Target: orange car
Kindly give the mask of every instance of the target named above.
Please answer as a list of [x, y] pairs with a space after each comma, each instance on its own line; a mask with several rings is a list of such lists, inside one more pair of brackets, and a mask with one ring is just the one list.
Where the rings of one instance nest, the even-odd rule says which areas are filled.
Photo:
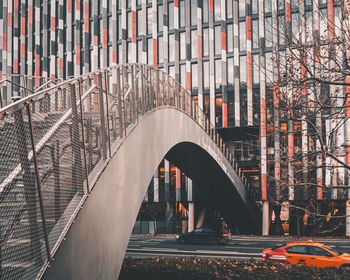
[[304, 242], [290, 242], [278, 247], [266, 249], [263, 250], [263, 260], [268, 261], [282, 261], [287, 262], [293, 264], [302, 264], [311, 265], [319, 267], [333, 267], [350, 268], [350, 254], [339, 253], [321, 243], [314, 242], [310, 241]]

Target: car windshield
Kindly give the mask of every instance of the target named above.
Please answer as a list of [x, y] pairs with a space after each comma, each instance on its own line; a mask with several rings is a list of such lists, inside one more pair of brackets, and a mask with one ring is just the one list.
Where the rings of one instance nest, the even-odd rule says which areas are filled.
[[332, 248], [328, 247], [329, 246], [325, 246], [323, 247], [330, 251], [336, 255], [340, 256], [341, 255], [343, 254], [339, 252], [338, 252]]

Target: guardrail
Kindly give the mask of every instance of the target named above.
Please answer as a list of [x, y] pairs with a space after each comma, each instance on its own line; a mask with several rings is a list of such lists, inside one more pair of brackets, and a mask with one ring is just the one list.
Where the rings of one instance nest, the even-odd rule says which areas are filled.
[[[167, 74], [149, 65], [135, 64], [114, 66], [78, 77], [32, 94], [5, 107], [0, 109], [0, 157], [1, 161], [0, 170], [0, 279], [22, 279], [40, 278], [47, 267], [74, 219], [102, 171], [116, 150], [121, 141], [146, 113], [163, 106], [171, 106], [183, 111], [196, 121], [218, 146], [223, 154], [240, 176], [243, 182], [247, 183], [235, 161], [219, 134], [185, 89]], [[254, 196], [254, 190], [247, 185], [247, 193]]]

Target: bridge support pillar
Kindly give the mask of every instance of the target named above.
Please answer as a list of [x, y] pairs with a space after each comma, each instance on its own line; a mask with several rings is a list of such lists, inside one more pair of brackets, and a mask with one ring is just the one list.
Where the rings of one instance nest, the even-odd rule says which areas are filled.
[[262, 222], [262, 235], [264, 236], [268, 236], [269, 234], [269, 218], [270, 214], [269, 209], [269, 202], [267, 201], [263, 201]]
[[350, 200], [347, 200], [346, 203], [346, 237], [350, 237]]
[[195, 218], [195, 209], [194, 202], [189, 202], [188, 205], [188, 232], [190, 232], [194, 230]]

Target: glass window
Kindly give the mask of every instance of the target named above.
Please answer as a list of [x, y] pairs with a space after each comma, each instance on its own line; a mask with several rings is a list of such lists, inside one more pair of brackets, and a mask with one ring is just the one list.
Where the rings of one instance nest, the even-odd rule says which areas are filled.
[[141, 62], [142, 58], [142, 40], [138, 40], [137, 43], [137, 52], [138, 58], [137, 58], [138, 60], [136, 61]]
[[252, 14], [257, 14], [258, 12], [258, 0], [252, 0]]
[[180, 82], [182, 86], [182, 87], [186, 88], [186, 66], [185, 64], [181, 64], [180, 67]]
[[147, 34], [152, 34], [152, 8], [150, 7], [148, 8], [147, 9]]
[[126, 62], [130, 63], [135, 61], [133, 61], [132, 52], [133, 54], [132, 49], [132, 43], [130, 42], [127, 43], [127, 47], [128, 53], [127, 51], [128, 61]]
[[308, 249], [311, 255], [325, 256], [329, 257], [333, 257], [333, 255], [327, 251], [321, 248], [314, 246], [308, 246]]
[[245, 17], [245, 1], [239, 1], [239, 17]]
[[131, 12], [128, 12], [127, 16], [128, 22], [128, 27], [127, 25], [128, 31], [128, 38], [132, 38], [132, 16]]
[[209, 61], [204, 61], [203, 64], [203, 77], [204, 85], [204, 89], [209, 89], [210, 72], [209, 69]]
[[[158, 7], [158, 31], [162, 31], [163, 29], [163, 7], [164, 6], [160, 5]], [[138, 19], [139, 21], [141, 20], [139, 19]]]
[[175, 60], [175, 39], [174, 34], [170, 34], [172, 35], [169, 35], [169, 62], [174, 62]]
[[228, 85], [233, 85], [234, 83], [234, 61], [233, 57], [231, 57], [227, 59], [227, 67], [228, 77], [227, 82], [228, 80]]
[[293, 254], [308, 254], [308, 251], [306, 246], [302, 245], [295, 245], [297, 246], [292, 246], [288, 248], [285, 249], [288, 253]]
[[197, 25], [197, 1], [191, 1], [191, 25]]
[[163, 36], [159, 36], [158, 39], [158, 63], [163, 63], [163, 53], [164, 49], [163, 42]]
[[198, 72], [197, 63], [193, 63], [191, 66], [191, 77], [192, 81], [191, 82], [192, 90], [198, 90]]
[[233, 0], [227, 0], [226, 3], [227, 3], [226, 10], [227, 15], [227, 19], [229, 19], [233, 17]]
[[[112, 18], [110, 15], [108, 18], [108, 37], [109, 35], [108, 39], [110, 43], [112, 40], [112, 38], [116, 38], [113, 35], [113, 31]], [[74, 43], [73, 46], [75, 45]]]
[[284, 5], [284, 0], [278, 0], [278, 10], [284, 10], [285, 4]]
[[215, 87], [216, 89], [220, 88], [220, 87], [222, 83], [222, 73], [221, 60], [217, 59], [216, 61], [215, 59], [215, 82], [216, 80]]
[[217, 55], [221, 53], [221, 26], [216, 26], [215, 29], [215, 55]]
[[153, 65], [153, 40], [154, 39], [150, 38], [147, 40], [148, 54], [148, 64]]
[[193, 58], [197, 58], [198, 54], [197, 43], [198, 43], [197, 36], [197, 30], [192, 30], [191, 33], [191, 57]]
[[246, 56], [240, 56], [240, 79], [241, 83], [245, 83], [246, 85], [247, 79], [247, 65]]
[[252, 20], [252, 45], [253, 49], [255, 49], [259, 47], [259, 35], [258, 20]]
[[180, 60], [186, 59], [186, 49], [185, 36], [185, 32], [181, 32], [180, 35]]
[[208, 4], [209, 6], [208, 0], [203, 0], [203, 23], [207, 23], [209, 20], [209, 8]]
[[203, 56], [209, 56], [209, 30], [210, 29], [207, 28], [203, 29]]
[[174, 28], [174, 3], [172, 2], [173, 3], [169, 3], [168, 10], [169, 26], [169, 30], [175, 29]]
[[216, 21], [220, 21], [221, 17], [221, 1], [214, 1], [214, 20]]
[[271, 12], [272, 5], [271, 0], [264, 0], [264, 5], [265, 3], [264, 7], [265, 9], [265, 13], [267, 13]]
[[272, 47], [272, 19], [271, 17], [267, 17], [266, 19], [265, 17], [265, 34], [266, 42], [265, 46], [268, 47]]
[[327, 38], [327, 9], [320, 9], [319, 14], [320, 12], [320, 36], [323, 40]]
[[118, 39], [121, 40], [122, 38], [122, 18], [120, 14], [118, 17]]
[[141, 35], [142, 27], [142, 12], [143, 11], [139, 10], [137, 12], [137, 35]]
[[232, 24], [228, 24], [227, 27], [227, 51], [229, 52], [233, 52], [233, 26]]
[[282, 14], [282, 16], [278, 16], [279, 33], [279, 44], [283, 46], [285, 43], [286, 26], [285, 23], [285, 18]]
[[185, 27], [186, 21], [185, 5], [185, 1], [183, 0], [181, 0], [179, 4], [180, 14], [180, 28], [183, 27]]
[[293, 13], [292, 16], [292, 29], [293, 37], [297, 40], [299, 40], [299, 30], [300, 32], [299, 23], [299, 13]]
[[265, 57], [266, 55], [266, 83], [269, 85], [273, 84], [273, 65], [272, 56], [272, 52], [266, 52]]
[[297, 9], [298, 8], [299, 0], [292, 0], [291, 3], [291, 8], [293, 9]]
[[118, 60], [119, 58], [118, 62], [121, 63], [122, 63], [123, 59], [123, 57], [122, 44], [118, 44], [118, 54], [117, 52], [118, 56]]
[[260, 83], [259, 62], [259, 55], [253, 55], [253, 82], [254, 84], [258, 84]]
[[239, 38], [240, 42], [240, 51], [245, 51], [246, 49], [246, 22], [239, 22], [239, 29], [240, 34]]
[[175, 79], [175, 68], [176, 67], [172, 66], [170, 67], [169, 68], [169, 75], [173, 78]]
[[313, 36], [312, 34], [313, 28], [313, 15], [312, 11], [309, 11], [305, 13], [306, 27], [306, 41], [309, 42], [311, 41]]

